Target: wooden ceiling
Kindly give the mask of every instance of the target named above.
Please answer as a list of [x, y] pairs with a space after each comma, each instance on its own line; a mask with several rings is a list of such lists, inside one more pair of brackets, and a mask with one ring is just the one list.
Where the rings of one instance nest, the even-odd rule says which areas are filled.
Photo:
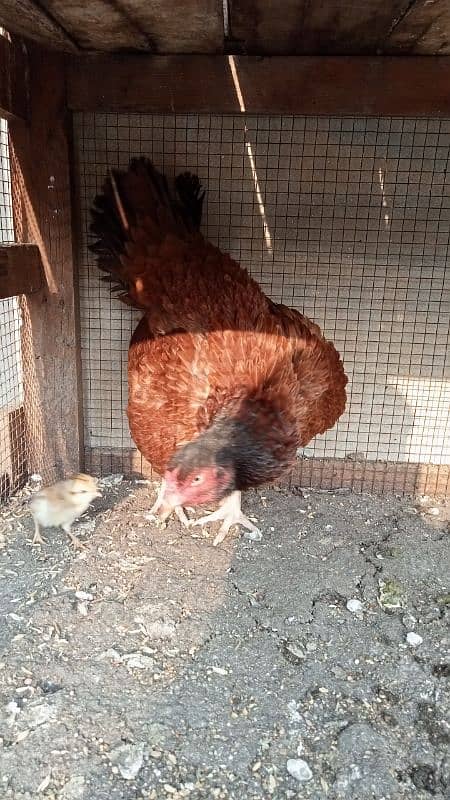
[[0, 24], [12, 33], [19, 34], [49, 47], [67, 52], [107, 52], [130, 51], [162, 54], [205, 53], [213, 54], [226, 53], [257, 55], [441, 55], [450, 54], [450, 0], [224, 0], [99, 0], [0, 0]]

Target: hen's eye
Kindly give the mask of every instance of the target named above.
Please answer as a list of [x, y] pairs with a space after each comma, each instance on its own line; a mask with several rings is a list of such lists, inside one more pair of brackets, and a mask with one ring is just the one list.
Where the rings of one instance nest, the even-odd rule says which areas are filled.
[[198, 475], [192, 480], [191, 485], [197, 485], [202, 482], [203, 478], [203, 476], [202, 475]]

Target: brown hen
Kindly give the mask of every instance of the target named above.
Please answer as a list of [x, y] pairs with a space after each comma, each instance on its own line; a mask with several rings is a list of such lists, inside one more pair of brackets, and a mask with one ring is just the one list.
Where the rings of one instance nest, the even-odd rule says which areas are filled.
[[334, 425], [345, 409], [347, 379], [338, 353], [316, 325], [293, 309], [272, 302], [242, 267], [207, 241], [199, 232], [203, 198], [198, 178], [187, 173], [178, 176], [173, 189], [147, 159], [133, 159], [126, 173], [114, 171], [106, 180], [102, 194], [96, 198], [91, 229], [98, 239], [92, 248], [97, 255], [99, 267], [115, 280], [121, 299], [145, 312], [130, 342], [128, 366], [129, 393], [128, 414], [131, 435], [142, 454], [164, 478], [154, 509], [164, 520], [174, 509], [185, 524], [189, 524], [182, 507], [221, 502], [218, 511], [193, 523], [223, 520], [215, 544], [222, 540], [233, 523], [245, 526], [256, 539], [260, 532], [242, 512], [240, 491], [274, 481], [292, 468], [299, 448]]

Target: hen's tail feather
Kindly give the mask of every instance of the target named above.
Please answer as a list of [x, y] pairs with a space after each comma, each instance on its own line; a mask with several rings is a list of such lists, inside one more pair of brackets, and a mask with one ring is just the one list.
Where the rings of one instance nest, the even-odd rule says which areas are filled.
[[197, 176], [186, 172], [176, 178], [174, 192], [169, 186], [166, 177], [155, 168], [149, 159], [142, 157], [131, 160], [127, 171], [113, 170], [104, 183], [102, 193], [96, 196], [91, 212], [91, 223], [90, 230], [97, 240], [88, 248], [96, 255], [99, 269], [106, 273], [104, 280], [116, 283], [111, 291], [118, 291], [122, 300], [127, 303], [136, 304], [130, 297], [127, 276], [122, 260], [127, 248], [127, 243], [141, 241], [147, 246], [158, 245], [168, 234], [182, 239], [200, 229], [204, 192]]
[[176, 177], [175, 184], [178, 196], [185, 212], [195, 229], [199, 229], [201, 224], [203, 204], [205, 194], [205, 190], [202, 191], [201, 183], [197, 175], [194, 175], [188, 172], [184, 172]]

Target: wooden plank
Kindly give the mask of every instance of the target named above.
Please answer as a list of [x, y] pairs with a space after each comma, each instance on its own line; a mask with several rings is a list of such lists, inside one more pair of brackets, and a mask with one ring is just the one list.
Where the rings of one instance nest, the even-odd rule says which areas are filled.
[[91, 0], [87, 3], [83, 0], [41, 0], [40, 5], [44, 7], [49, 15], [59, 23], [70, 35], [82, 49], [98, 51], [110, 51], [126, 49], [133, 50], [151, 50], [151, 41], [128, 14], [124, 10], [125, 3], [118, 4], [107, 0]]
[[39, 248], [34, 244], [11, 244], [0, 246], [0, 299], [11, 297], [21, 294], [33, 294], [41, 289], [43, 280], [42, 265]]
[[122, 0], [121, 6], [146, 34], [152, 43], [152, 52], [164, 54], [189, 53], [223, 53], [224, 32], [222, 0], [186, 0], [182, 3], [168, 3], [164, 0]]
[[[335, 458], [299, 458], [294, 466], [293, 472], [276, 483], [283, 488], [294, 489], [299, 487], [331, 490], [343, 488], [356, 492], [368, 491], [378, 494], [428, 495], [438, 497], [450, 497], [450, 465], [423, 464], [407, 462], [389, 462], [362, 460], [357, 462]], [[85, 458], [86, 467], [92, 474], [100, 476], [110, 473], [123, 473], [128, 477], [142, 476], [159, 481], [159, 477], [136, 449], [126, 448], [86, 447]]]
[[315, 55], [376, 54], [387, 36], [395, 20], [401, 17], [410, 4], [410, 0], [361, 0], [355, 3], [344, 0], [284, 0], [281, 9], [279, 0], [233, 0], [230, 9], [231, 38], [240, 48], [243, 53], [254, 54], [279, 55], [308, 54]]
[[408, 11], [393, 28], [387, 40], [385, 48], [386, 52], [395, 52], [409, 54], [436, 54], [443, 55], [450, 54], [450, 0], [416, 0], [410, 7]]
[[7, 29], [9, 33], [16, 34], [29, 38], [46, 46], [68, 52], [77, 52], [77, 47], [62, 27], [56, 22], [41, 8], [41, 4], [37, 4], [31, 0], [0, 0], [0, 24]]
[[23, 47], [20, 42], [13, 42], [6, 36], [0, 34], [0, 115], [7, 118], [13, 116], [17, 118], [26, 119], [28, 114], [28, 97], [26, 57]]
[[13, 209], [17, 241], [35, 242], [39, 247], [44, 273], [44, 284], [42, 290], [22, 300], [25, 389], [24, 405], [31, 457], [30, 470], [39, 470], [47, 482], [80, 468], [80, 397], [78, 336], [76, 327], [74, 277], [71, 232], [71, 196], [64, 66], [62, 57], [55, 53], [44, 52], [34, 47], [30, 50], [30, 125], [12, 120], [10, 127], [10, 147], [12, 174]]
[[[184, 112], [236, 113], [244, 109], [250, 113], [383, 116], [450, 116], [450, 58], [340, 57], [276, 57], [261, 59], [250, 57], [184, 56], [109, 56], [72, 60], [68, 72], [68, 103], [73, 110], [123, 112]], [[104, 76], [102, 81], [91, 80], [95, 74]]]

